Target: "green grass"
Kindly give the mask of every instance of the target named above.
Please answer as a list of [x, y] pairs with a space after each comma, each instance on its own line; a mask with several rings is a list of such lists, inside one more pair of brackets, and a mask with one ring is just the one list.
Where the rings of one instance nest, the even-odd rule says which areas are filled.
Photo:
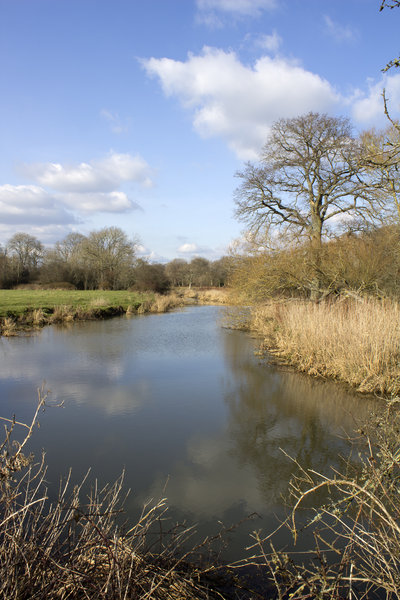
[[120, 291], [105, 291], [101, 290], [89, 291], [67, 290], [0, 290], [0, 317], [13, 316], [18, 316], [35, 309], [41, 309], [46, 312], [52, 312], [56, 306], [69, 306], [73, 308], [81, 308], [85, 310], [92, 308], [97, 304], [103, 308], [120, 306], [126, 310], [130, 306], [137, 306], [142, 303], [145, 298], [149, 300], [153, 298], [153, 294], [141, 294], [136, 292]]

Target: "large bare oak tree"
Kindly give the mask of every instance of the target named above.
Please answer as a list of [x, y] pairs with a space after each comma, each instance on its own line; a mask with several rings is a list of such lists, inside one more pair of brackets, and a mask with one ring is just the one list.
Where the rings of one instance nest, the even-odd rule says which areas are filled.
[[318, 295], [319, 280], [318, 275], [320, 250], [323, 236], [329, 222], [337, 225], [344, 216], [364, 213], [368, 209], [367, 188], [362, 179], [359, 144], [352, 134], [351, 124], [348, 119], [310, 112], [305, 115], [289, 119], [281, 119], [273, 125], [258, 164], [247, 163], [244, 170], [237, 174], [242, 181], [235, 194], [237, 207], [236, 214], [253, 232], [273, 228], [291, 230], [304, 237], [310, 242], [312, 273], [310, 279], [311, 296], [315, 299]]

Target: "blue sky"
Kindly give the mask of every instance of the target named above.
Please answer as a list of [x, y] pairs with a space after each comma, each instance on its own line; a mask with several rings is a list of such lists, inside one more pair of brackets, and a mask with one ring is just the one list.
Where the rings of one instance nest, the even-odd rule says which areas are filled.
[[400, 9], [379, 11], [380, 0], [0, 0], [0, 243], [5, 243], [17, 230], [29, 233], [50, 245], [72, 231], [87, 232], [109, 225], [120, 227], [131, 237], [140, 238], [141, 252], [153, 261], [202, 256], [213, 260], [224, 254], [232, 241], [239, 237], [243, 226], [235, 221], [232, 195], [237, 184], [234, 175], [246, 160], [255, 160], [274, 121], [314, 111], [351, 117], [355, 130], [386, 126], [380, 94], [385, 85], [393, 116], [398, 117], [400, 105], [400, 70], [381, 71], [388, 61], [400, 54]]

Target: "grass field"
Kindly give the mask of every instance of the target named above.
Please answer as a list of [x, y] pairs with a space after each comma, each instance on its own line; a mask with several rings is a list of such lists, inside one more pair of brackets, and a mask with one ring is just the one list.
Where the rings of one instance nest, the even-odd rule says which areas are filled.
[[89, 291], [67, 290], [0, 290], [0, 317], [17, 316], [36, 309], [41, 309], [45, 312], [52, 312], [56, 306], [67, 306], [77, 309], [87, 310], [97, 306], [102, 308], [121, 307], [126, 311], [129, 306], [138, 306], [144, 302], [152, 299], [155, 295], [150, 293], [144, 294], [135, 292], [99, 290]]

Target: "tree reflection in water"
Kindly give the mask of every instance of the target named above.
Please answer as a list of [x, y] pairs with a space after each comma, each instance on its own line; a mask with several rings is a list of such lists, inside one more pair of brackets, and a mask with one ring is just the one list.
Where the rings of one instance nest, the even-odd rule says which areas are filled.
[[336, 383], [321, 381], [282, 369], [277, 369], [266, 362], [261, 366], [250, 356], [246, 359], [243, 355], [242, 343], [235, 331], [229, 336], [225, 336], [225, 356], [230, 369], [232, 381], [225, 393], [225, 403], [229, 407], [228, 426], [229, 435], [232, 442], [231, 453], [241, 465], [251, 465], [255, 472], [260, 492], [266, 504], [271, 505], [280, 502], [280, 495], [287, 493], [289, 481], [297, 469], [290, 457], [306, 469], [312, 468], [324, 474], [332, 473], [332, 469], [342, 465], [341, 456], [348, 458], [351, 446], [348, 440], [358, 423], [365, 419], [371, 409], [371, 401], [351, 393]]

